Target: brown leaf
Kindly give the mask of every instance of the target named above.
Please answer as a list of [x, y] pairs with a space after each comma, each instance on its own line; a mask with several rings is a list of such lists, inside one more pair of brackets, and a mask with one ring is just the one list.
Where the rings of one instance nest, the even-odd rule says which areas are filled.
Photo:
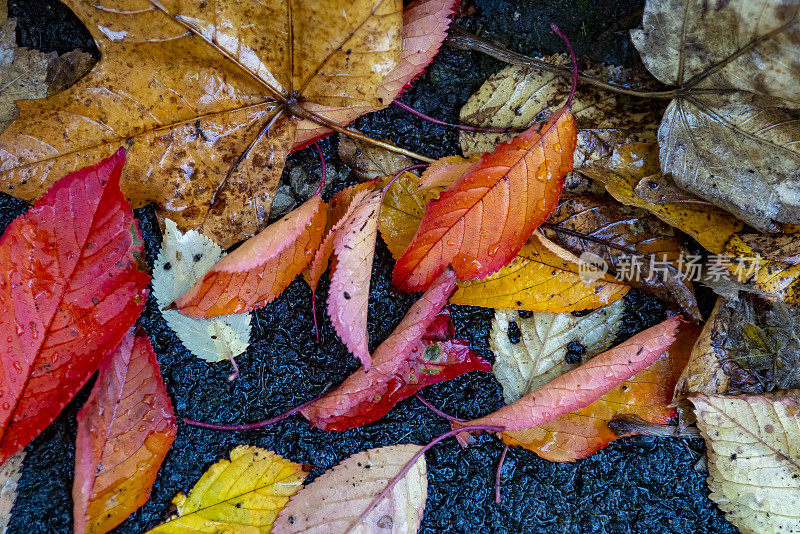
[[340, 158], [349, 166], [360, 181], [366, 181], [387, 176], [391, 176], [412, 164], [412, 160], [406, 156], [397, 154], [376, 146], [343, 135], [338, 142], [338, 153]]

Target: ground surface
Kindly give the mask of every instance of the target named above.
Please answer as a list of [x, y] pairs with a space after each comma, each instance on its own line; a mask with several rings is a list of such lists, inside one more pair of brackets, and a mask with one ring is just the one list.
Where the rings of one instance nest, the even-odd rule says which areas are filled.
[[[703, 451], [702, 442], [649, 438], [623, 438], [587, 460], [571, 464], [552, 464], [523, 449], [511, 448], [504, 470], [502, 505], [493, 501], [494, 472], [502, 447], [494, 438], [484, 437], [464, 451], [451, 439], [428, 453], [429, 493], [422, 532], [506, 533], [519, 532], [621, 533], [636, 532], [735, 532], [708, 498], [704, 477], [692, 468]], [[218, 422], [249, 422], [283, 412], [343, 380], [356, 366], [325, 319], [321, 346], [314, 343], [307, 285], [298, 280], [275, 302], [255, 314], [252, 346], [239, 360], [241, 375], [233, 384], [225, 380], [230, 370], [226, 363], [208, 364], [190, 355], [164, 323], [151, 298], [142, 320], [154, 346], [178, 416]], [[359, 450], [397, 443], [424, 443], [449, 427], [414, 399], [402, 403], [380, 422], [337, 435], [311, 429], [299, 416], [263, 430], [234, 433], [207, 431], [180, 425], [178, 436], [157, 478], [150, 501], [115, 531], [138, 534], [157, 524], [168, 514], [171, 498], [179, 491], [188, 491], [210, 464], [226, 455], [237, 444], [250, 444], [273, 450], [293, 460], [314, 465], [312, 477]], [[548, 32], [550, 22], [557, 22], [573, 39], [580, 56], [627, 65], [637, 61], [625, 30], [639, 23], [641, 2], [476, 0], [474, 13], [459, 24], [489, 32], [519, 51], [530, 54], [562, 51], [562, 44]], [[29, 448], [9, 533], [59, 533], [71, 531], [71, 497], [76, 413], [87, 394], [85, 390]], [[445, 49], [404, 101], [438, 118], [456, 120], [458, 108], [499, 64], [475, 54]], [[9, 0], [11, 15], [19, 19], [18, 37], [22, 45], [45, 50], [92, 49], [91, 39], [66, 9], [53, 0]], [[454, 132], [425, 124], [393, 107], [360, 120], [356, 126], [376, 137], [387, 137], [408, 148], [435, 157], [458, 152]], [[424, 390], [425, 397], [442, 409], [463, 417], [478, 417], [501, 406], [500, 387], [491, 375], [476, 373]], [[392, 259], [381, 243], [373, 274], [369, 329], [373, 348], [390, 333], [414, 298], [394, 294], [389, 287]], [[458, 306], [454, 313], [459, 334], [491, 360], [486, 341], [492, 311]], [[662, 320], [663, 305], [632, 291], [624, 336]], [[138, 211], [151, 265], [159, 245], [160, 233], [151, 209]], [[25, 208], [22, 202], [4, 195], [0, 200], [0, 230]], [[290, 165], [314, 173], [318, 164], [308, 149], [292, 157]], [[336, 144], [327, 140], [322, 146], [331, 158]], [[285, 192], [297, 195], [287, 171]], [[324, 283], [319, 299], [328, 296]], [[336, 169], [343, 166], [332, 157]]]

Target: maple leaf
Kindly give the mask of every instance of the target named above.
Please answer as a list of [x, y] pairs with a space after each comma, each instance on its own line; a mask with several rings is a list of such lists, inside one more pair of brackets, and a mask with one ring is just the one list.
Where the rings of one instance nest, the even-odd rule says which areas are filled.
[[174, 310], [163, 309], [183, 294], [213, 266], [223, 255], [221, 248], [209, 238], [193, 230], [181, 234], [173, 220], [166, 219], [162, 246], [153, 267], [153, 293], [163, 316], [167, 323], [188, 350], [197, 356], [209, 362], [231, 359], [243, 353], [250, 344], [250, 331], [251, 313], [245, 313], [210, 319], [197, 318], [184, 315]]
[[485, 154], [475, 166], [435, 200], [430, 202], [419, 228], [407, 250], [397, 262], [393, 274], [393, 284], [407, 291], [425, 289], [450, 264], [460, 279], [481, 278], [495, 273], [514, 258], [534, 231], [546, 218], [555, 207], [566, 174], [572, 170], [572, 155], [575, 149], [576, 137], [575, 121], [568, 109], [562, 108], [550, 117], [501, 145], [492, 154]]
[[376, 350], [372, 356], [372, 368], [367, 372], [362, 366], [338, 387], [302, 410], [301, 414], [315, 426], [330, 431], [338, 431], [376, 421], [391, 410], [396, 403], [412, 395], [425, 386], [454, 378], [466, 372], [477, 370], [486, 371], [491, 369], [490, 364], [470, 350], [468, 342], [452, 338], [451, 329], [442, 327], [442, 319], [449, 325], [449, 313], [443, 319], [439, 314], [456, 285], [455, 274], [447, 269], [412, 307], [394, 331]]
[[174, 309], [192, 316], [208, 318], [251, 311], [274, 300], [310, 262], [322, 239], [327, 217], [325, 206], [319, 195], [315, 194], [297, 209], [265, 229], [219, 261], [185, 293], [173, 302]]
[[678, 316], [667, 320], [634, 336], [613, 348], [593, 358], [583, 365], [556, 378], [544, 386], [486, 416], [464, 423], [466, 425], [494, 425], [504, 427], [505, 431], [521, 430], [535, 427], [552, 421], [570, 412], [587, 406], [656, 361], [672, 344], [681, 321]]
[[130, 152], [122, 187], [135, 208], [153, 202], [182, 229], [198, 228], [224, 248], [264, 228], [285, 159], [296, 140], [297, 116], [336, 126], [332, 121], [309, 109], [314, 103], [321, 114], [330, 107], [382, 107], [380, 86], [401, 60], [402, 1], [398, 0], [336, 0], [324, 4], [300, 0], [272, 0], [251, 5], [219, 2], [210, 10], [202, 0], [138, 3], [116, 0], [101, 5], [72, 0], [66, 3], [89, 29], [103, 57], [94, 69], [70, 89], [43, 100], [24, 102], [20, 117], [0, 137], [0, 180], [3, 190], [27, 200], [35, 198], [60, 175], [108, 155], [123, 144]]
[[109, 159], [66, 176], [60, 180], [29, 210], [10, 224], [0, 241], [0, 388], [3, 394], [0, 410], [0, 461], [26, 445], [48, 425], [88, 380], [107, 353], [115, 348], [139, 315], [145, 303], [149, 278], [142, 258], [143, 244], [132, 212], [118, 186], [126, 156], [121, 150]]
[[421, 456], [380, 501], [374, 507], [370, 506], [392, 480], [399, 475], [422, 447], [415, 445], [406, 444], [371, 449], [352, 455], [317, 478], [292, 497], [275, 522], [273, 529], [274, 534], [288, 533], [375, 532], [387, 531], [414, 534], [419, 528], [424, 512], [427, 496], [427, 474], [425, 458]]
[[691, 350], [700, 332], [700, 328], [692, 324], [683, 325], [666, 355], [587, 406], [532, 429], [504, 432], [499, 434], [505, 443], [524, 447], [551, 461], [573, 461], [590, 456], [619, 437], [609, 426], [609, 422], [622, 415], [638, 417], [647, 422], [662, 425], [668, 423], [676, 414], [675, 408], [670, 406], [675, 385], [688, 359]]
[[117, 526], [147, 501], [158, 471], [177, 434], [173, 407], [163, 382], [154, 351], [146, 334], [142, 331], [135, 334], [131, 331], [100, 366], [98, 378], [88, 399], [77, 415], [76, 459], [73, 492], [74, 512], [74, 529], [76, 533], [105, 533]]
[[150, 530], [147, 534], [202, 533], [214, 534], [222, 532], [269, 532], [280, 511], [299, 489], [306, 475], [301, 465], [290, 461], [271, 451], [256, 447], [239, 445], [230, 452], [230, 461], [224, 459], [215, 463], [206, 471], [187, 496], [180, 492], [173, 500], [176, 510], [174, 514], [162, 524]]

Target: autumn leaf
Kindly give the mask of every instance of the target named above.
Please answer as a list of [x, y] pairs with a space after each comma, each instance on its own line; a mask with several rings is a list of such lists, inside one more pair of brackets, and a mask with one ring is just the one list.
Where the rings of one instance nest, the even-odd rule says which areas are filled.
[[381, 235], [394, 258], [399, 259], [403, 254], [412, 240], [422, 219], [429, 201], [438, 197], [438, 192], [420, 189], [420, 178], [411, 172], [405, 172], [389, 185], [385, 193], [380, 216], [379, 227]]
[[206, 471], [187, 496], [180, 492], [172, 501], [177, 510], [167, 521], [149, 531], [149, 534], [174, 534], [236, 532], [270, 532], [279, 512], [299, 489], [306, 475], [301, 465], [292, 462], [271, 451], [252, 446], [238, 446], [230, 452], [230, 461], [224, 459], [215, 463]]
[[726, 267], [732, 274], [731, 279], [743, 283], [745, 287], [771, 300], [781, 301], [793, 306], [800, 305], [800, 265], [764, 259], [738, 235], [734, 235], [728, 243], [725, 250], [725, 255], [731, 257], [732, 261]]
[[325, 206], [319, 195], [315, 194], [297, 209], [265, 229], [219, 261], [185, 293], [174, 302], [175, 309], [187, 315], [208, 318], [250, 311], [265, 305], [275, 299], [310, 262], [322, 239], [327, 217]]
[[796, 59], [800, 51], [798, 4], [759, 0], [738, 0], [712, 3], [703, 9], [695, 9], [691, 0], [647, 0], [641, 30], [632, 31], [631, 37], [649, 71], [663, 83], [681, 88], [667, 108], [659, 129], [658, 140], [661, 147], [661, 171], [671, 174], [680, 187], [732, 212], [739, 218], [762, 231], [768, 230], [776, 222], [800, 223], [797, 170], [800, 165], [800, 153], [796, 141], [800, 133], [800, 93], [797, 82], [800, 72]]
[[535, 428], [501, 433], [501, 437], [505, 443], [524, 447], [551, 461], [573, 461], [590, 456], [619, 437], [609, 426], [609, 422], [620, 416], [635, 416], [647, 422], [662, 425], [667, 424], [676, 414], [676, 409], [671, 404], [675, 384], [686, 364], [693, 346], [700, 332], [700, 327], [692, 324], [684, 324], [676, 336], [675, 342], [669, 347], [666, 355], [587, 406], [562, 416], [555, 420]]
[[161, 214], [175, 220], [181, 230], [198, 229], [225, 248], [265, 227], [286, 156], [297, 141], [298, 116], [332, 125], [326, 110], [347, 107], [376, 108], [390, 104], [381, 100], [380, 87], [400, 61], [402, 17], [401, 0], [373, 0], [318, 2], [273, 0], [257, 4], [221, 3], [208, 10], [203, 2], [153, 2], [132, 7], [122, 0], [99, 5], [71, 0], [67, 4], [89, 30], [103, 56], [95, 68], [75, 85], [48, 99], [25, 102], [20, 117], [0, 137], [0, 188], [26, 200], [36, 198], [59, 176], [114, 152], [121, 144], [128, 149], [129, 159], [121, 186], [135, 208], [155, 201]]
[[73, 491], [74, 515], [74, 529], [76, 533], [105, 533], [117, 526], [147, 501], [158, 471], [177, 434], [177, 429], [172, 404], [163, 383], [157, 360], [147, 335], [142, 331], [135, 335], [130, 331], [117, 348], [101, 364], [98, 378], [87, 401], [77, 415], [76, 459]]
[[581, 275], [581, 268], [576, 257], [570, 253], [560, 255], [553, 252], [553, 248], [545, 245], [546, 238], [535, 232], [511, 263], [492, 276], [479, 280], [459, 282], [459, 288], [451, 298], [450, 303], [487, 307], [535, 311], [567, 312], [598, 308], [612, 303], [623, 297], [631, 287], [609, 275], [591, 272], [588, 278]]
[[[442, 328], [442, 321], [450, 324], [449, 313], [441, 311], [456, 285], [455, 274], [447, 269], [410, 309], [402, 321], [372, 355], [372, 367], [368, 372], [362, 366], [339, 386], [301, 411], [302, 415], [318, 428], [330, 431], [339, 431], [376, 421], [390, 411], [396, 403], [412, 395], [425, 386], [452, 379], [466, 372], [479, 370], [489, 372], [491, 365], [471, 350], [468, 342], [453, 338], [451, 328]], [[449, 332], [443, 340], [442, 331]]]
[[364, 366], [365, 371], [370, 371], [371, 361], [368, 344], [367, 322], [370, 281], [378, 229], [378, 222], [383, 195], [382, 191], [372, 191], [354, 205], [352, 211], [343, 221], [333, 238], [333, 255], [336, 260], [330, 276], [330, 285], [328, 301], [328, 313], [335, 330], [350, 352], [359, 359]]
[[193, 230], [183, 233], [178, 230], [173, 220], [166, 219], [162, 245], [158, 256], [153, 267], [153, 291], [156, 301], [167, 324], [176, 334], [187, 349], [198, 357], [210, 362], [214, 362], [231, 359], [243, 353], [250, 344], [250, 331], [251, 313], [245, 313], [210, 319], [197, 318], [184, 315], [174, 310], [164, 309], [184, 293], [212, 267], [223, 256], [221, 248], [209, 238]]
[[692, 398], [700, 429], [705, 439], [709, 455], [708, 462], [710, 497], [726, 515], [727, 519], [745, 534], [792, 532], [800, 530], [800, 490], [797, 483], [800, 478], [800, 400], [797, 390], [788, 392], [764, 395], [720, 396], [716, 395], [699, 395]]
[[653, 363], [668, 349], [675, 340], [681, 319], [677, 317], [667, 320], [634, 336], [613, 348], [593, 358], [583, 365], [556, 378], [544, 386], [486, 416], [464, 423], [470, 425], [494, 425], [503, 427], [507, 431], [521, 430], [535, 427], [552, 421], [570, 412], [587, 406]]
[[511, 310], [495, 310], [488, 344], [496, 358], [492, 371], [503, 389], [503, 395], [506, 403], [514, 402], [558, 376], [586, 361], [591, 357], [610, 347], [617, 335], [625, 308], [624, 302], [620, 300], [613, 304], [593, 311], [587, 315], [575, 316], [569, 313], [532, 312], [524, 317], [519, 312]]
[[4, 392], [0, 411], [0, 462], [26, 445], [50, 423], [89, 379], [107, 353], [114, 349], [138, 317], [145, 303], [149, 278], [143, 263], [143, 243], [132, 212], [118, 186], [126, 154], [119, 151], [109, 159], [66, 176], [60, 180], [29, 210], [10, 224], [0, 240], [0, 372], [0, 391]]
[[481, 154], [476, 154], [469, 158], [465, 158], [458, 156], [449, 156], [436, 160], [427, 167], [420, 178], [419, 188], [423, 191], [431, 190], [438, 193], [449, 188], [459, 179], [475, 167], [480, 158]]
[[575, 123], [569, 109], [563, 108], [547, 119], [497, 147], [494, 153], [484, 155], [475, 167], [428, 205], [425, 215], [409, 247], [397, 262], [393, 274], [393, 284], [408, 292], [425, 289], [448, 265], [452, 265], [460, 280], [485, 277], [498, 271], [515, 257], [533, 232], [546, 218], [555, 206], [566, 174], [572, 169], [572, 156], [575, 146]]
[[0, 466], [0, 533], [6, 534], [11, 518], [11, 513], [17, 498], [17, 487], [22, 474], [23, 462], [27, 452], [20, 450], [7, 459]]
[[338, 154], [341, 160], [349, 166], [357, 178], [363, 182], [393, 175], [402, 170], [412, 165], [412, 160], [406, 156], [389, 151], [383, 148], [374, 146], [366, 142], [343, 136], [338, 140]]
[[619, 278], [661, 299], [674, 304], [696, 322], [702, 319], [699, 311], [691, 282], [681, 270], [679, 260], [682, 255], [681, 238], [671, 227], [641, 209], [619, 205], [607, 197], [587, 194], [563, 194], [555, 210], [548, 219], [543, 231], [547, 237], [576, 254], [588, 253], [602, 259]]
[[345, 532], [365, 533], [380, 532], [400, 532], [413, 534], [418, 531], [424, 512], [427, 496], [427, 478], [425, 457], [421, 456], [378, 503], [375, 507], [369, 510], [371, 504], [394, 478], [398, 476], [407, 464], [422, 447], [415, 445], [394, 445], [360, 452], [344, 460], [303, 488], [292, 497], [275, 522], [273, 533], [317, 533], [321, 534]]

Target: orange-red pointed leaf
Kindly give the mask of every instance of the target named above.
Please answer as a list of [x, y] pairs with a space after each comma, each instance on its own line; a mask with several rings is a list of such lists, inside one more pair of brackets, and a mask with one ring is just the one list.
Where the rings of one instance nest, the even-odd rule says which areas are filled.
[[132, 212], [120, 189], [120, 178], [126, 155], [121, 151], [92, 167], [87, 167], [62, 178], [26, 213], [11, 223], [0, 241], [0, 417], [0, 462], [26, 445], [48, 425], [88, 380], [108, 352], [114, 349], [144, 308], [149, 277], [142, 265], [143, 244]]
[[103, 362], [89, 398], [77, 415], [76, 460], [73, 490], [74, 515], [74, 532], [79, 533], [104, 533], [110, 531], [146, 502], [157, 473], [177, 433], [173, 407], [163, 383], [156, 357], [149, 340], [144, 332], [134, 335], [132, 330]]
[[700, 333], [700, 326], [686, 323], [682, 326], [665, 357], [657, 359], [653, 364], [618, 386], [592, 404], [534, 428], [500, 433], [504, 442], [511, 445], [520, 445], [551, 461], [572, 461], [590, 456], [618, 437], [607, 425], [616, 415], [635, 415], [650, 423], [665, 424], [678, 414], [672, 405], [673, 389], [688, 361], [689, 355]]
[[325, 206], [319, 195], [314, 195], [300, 207], [244, 243], [233, 252], [220, 260], [196, 283], [174, 303], [176, 309], [186, 314], [201, 317], [213, 317], [252, 310], [265, 305], [275, 299], [310, 262], [322, 239], [327, 217]]
[[300, 412], [315, 426], [330, 431], [343, 430], [375, 421], [390, 411], [396, 403], [412, 395], [425, 386], [454, 378], [466, 372], [477, 370], [489, 372], [491, 365], [472, 351], [466, 341], [452, 338], [452, 330], [447, 312], [440, 312], [456, 285], [455, 274], [448, 269], [413, 306], [392, 334], [376, 350], [372, 358], [373, 368], [368, 372], [362, 367], [349, 377], [337, 388]]
[[681, 319], [676, 316], [634, 336], [621, 344], [597, 356], [581, 366], [562, 375], [517, 401], [481, 418], [471, 421], [467, 424], [502, 426], [508, 431], [532, 428], [553, 421], [570, 412], [587, 406], [656, 361], [674, 343]]
[[544, 221], [556, 205], [566, 175], [572, 168], [577, 132], [574, 119], [568, 110], [560, 109], [551, 117], [497, 147], [494, 153], [484, 155], [475, 167], [440, 195], [439, 199], [430, 203], [412, 243], [397, 263], [393, 275], [394, 284], [407, 291], [425, 289], [450, 264], [460, 279], [485, 277], [496, 272], [514, 258], [535, 229]]

